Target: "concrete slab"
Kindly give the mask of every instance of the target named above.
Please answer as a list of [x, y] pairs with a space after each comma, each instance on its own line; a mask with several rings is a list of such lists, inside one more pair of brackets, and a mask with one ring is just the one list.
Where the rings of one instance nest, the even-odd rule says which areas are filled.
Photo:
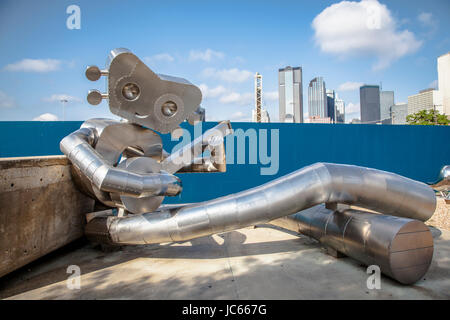
[[71, 164], [65, 156], [43, 156], [41, 157], [6, 158], [0, 158], [0, 277], [41, 257], [83, 236], [85, 221], [85, 214], [94, 211], [94, 200], [81, 193], [74, 184], [71, 173]]
[[[367, 277], [366, 268], [350, 258], [337, 259], [327, 255], [318, 243], [306, 237], [284, 231], [277, 227], [265, 225], [197, 239], [187, 242], [156, 245], [122, 247], [119, 251], [105, 253], [89, 244], [85, 243], [75, 248], [59, 251], [5, 277], [0, 280], [0, 297], [10, 299], [450, 299], [450, 232], [432, 228], [435, 244], [434, 258], [427, 275], [413, 286], [404, 286], [382, 275], [380, 290], [369, 290], [366, 285]], [[73, 290], [67, 289], [67, 280], [70, 275], [66, 272], [69, 265], [78, 265], [81, 270], [81, 288]]]

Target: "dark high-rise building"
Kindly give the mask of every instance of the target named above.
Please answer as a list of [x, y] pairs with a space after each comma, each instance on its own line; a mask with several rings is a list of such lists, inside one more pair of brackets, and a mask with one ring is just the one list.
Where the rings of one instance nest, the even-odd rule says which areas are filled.
[[328, 117], [330, 117], [331, 121], [331, 123], [336, 123], [337, 121], [336, 117], [337, 115], [336, 110], [337, 112], [336, 107], [335, 101], [336, 99], [336, 95], [334, 90], [326, 90], [327, 100], [327, 107]]
[[322, 77], [317, 77], [310, 81], [308, 88], [308, 109], [309, 117], [315, 117], [324, 118], [331, 117], [328, 115], [327, 102], [327, 98], [325, 84]]
[[302, 80], [302, 67], [291, 67], [289, 66], [279, 70], [279, 122], [288, 122], [303, 123], [303, 103]]
[[381, 117], [380, 110], [380, 91], [378, 85], [365, 85], [360, 87], [360, 105], [361, 119], [361, 123], [374, 123], [380, 122]]

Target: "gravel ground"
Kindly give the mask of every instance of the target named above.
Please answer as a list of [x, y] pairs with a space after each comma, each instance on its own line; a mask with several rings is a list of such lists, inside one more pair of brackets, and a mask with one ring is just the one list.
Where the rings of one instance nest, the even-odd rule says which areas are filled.
[[437, 205], [436, 210], [432, 217], [425, 224], [430, 225], [441, 229], [450, 230], [450, 203], [446, 203], [443, 197], [437, 197]]

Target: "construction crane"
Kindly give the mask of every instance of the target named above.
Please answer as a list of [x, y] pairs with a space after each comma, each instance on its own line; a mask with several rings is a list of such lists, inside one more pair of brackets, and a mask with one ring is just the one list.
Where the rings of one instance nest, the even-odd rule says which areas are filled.
[[256, 118], [256, 122], [261, 122], [261, 117], [262, 97], [262, 75], [257, 72], [255, 75], [255, 100]]

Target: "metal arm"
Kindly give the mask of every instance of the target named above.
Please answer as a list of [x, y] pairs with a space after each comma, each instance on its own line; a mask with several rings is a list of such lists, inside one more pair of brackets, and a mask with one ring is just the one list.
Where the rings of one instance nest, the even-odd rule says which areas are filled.
[[103, 158], [92, 146], [95, 142], [95, 131], [91, 128], [82, 128], [67, 136], [61, 141], [60, 146], [63, 153], [67, 155], [70, 161], [97, 187], [103, 191], [112, 192], [116, 192], [121, 194], [138, 198], [152, 196], [177, 196], [182, 190], [181, 180], [172, 174], [163, 173], [140, 174], [113, 167], [106, 162]]
[[[174, 173], [183, 169], [184, 172], [199, 171], [217, 171], [224, 172], [226, 168], [225, 158], [224, 137], [232, 132], [230, 121], [222, 121], [216, 126], [208, 130], [201, 136], [195, 139], [193, 142], [174, 153], [170, 154], [167, 158], [162, 161], [162, 169], [167, 172]], [[207, 159], [198, 158], [208, 147], [211, 152], [211, 157]]]

